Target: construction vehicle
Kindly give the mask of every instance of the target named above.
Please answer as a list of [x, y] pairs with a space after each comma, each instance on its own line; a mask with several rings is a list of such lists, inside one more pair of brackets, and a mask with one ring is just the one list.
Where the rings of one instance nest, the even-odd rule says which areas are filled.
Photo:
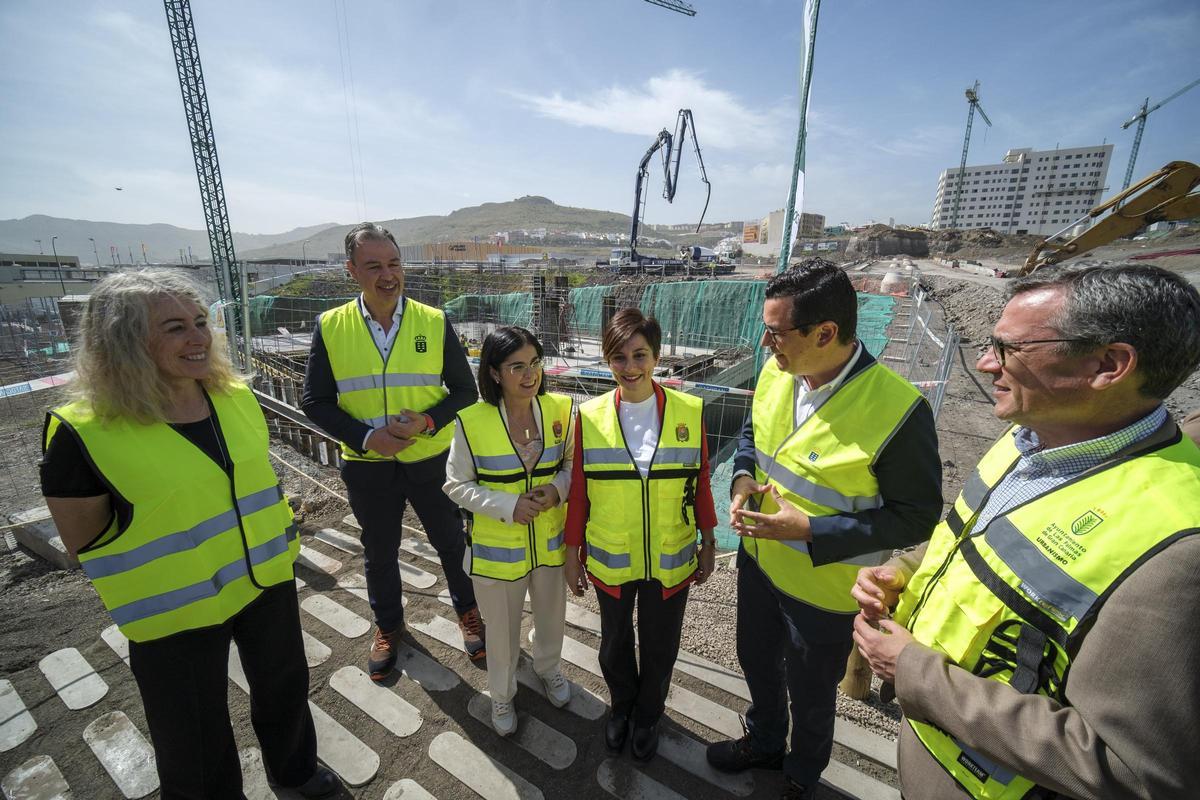
[[[1131, 236], [1151, 224], [1161, 221], [1183, 220], [1200, 217], [1200, 167], [1190, 162], [1174, 161], [1090, 211], [1086, 216], [1070, 224], [1059, 233], [1045, 239], [1037, 245], [1018, 274], [1024, 276], [1037, 270], [1083, 254], [1122, 237]], [[1062, 233], [1087, 219], [1094, 219], [1111, 210], [1109, 215], [1082, 233], [1066, 241], [1062, 241]]]
[[631, 222], [630, 245], [627, 256], [615, 248], [609, 266], [619, 272], [656, 272], [669, 275], [685, 268], [684, 260], [675, 258], [661, 258], [639, 254], [637, 248], [640, 224], [645, 200], [643, 189], [649, 172], [648, 164], [655, 153], [661, 150], [664, 181], [663, 197], [670, 203], [675, 198], [684, 139], [689, 135], [696, 155], [702, 181], [707, 187], [706, 201], [695, 231], [699, 232], [711, 195], [711, 184], [707, 177], [695, 131], [691, 109], [679, 109], [675, 133], [664, 128], [658, 135], [639, 163], [635, 187], [635, 201]]

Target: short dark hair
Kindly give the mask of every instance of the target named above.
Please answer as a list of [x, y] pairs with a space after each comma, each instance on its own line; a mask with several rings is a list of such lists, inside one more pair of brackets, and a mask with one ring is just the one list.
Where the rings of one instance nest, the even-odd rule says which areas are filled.
[[346, 258], [353, 263], [354, 253], [360, 244], [366, 241], [390, 241], [396, 248], [399, 255], [400, 248], [392, 233], [378, 224], [370, 222], [363, 222], [353, 227], [346, 235], [344, 243]]
[[1082, 355], [1100, 345], [1121, 342], [1133, 346], [1138, 354], [1137, 372], [1144, 378], [1139, 390], [1143, 396], [1164, 399], [1192, 373], [1200, 362], [1200, 295], [1196, 288], [1178, 274], [1156, 266], [1127, 264], [1107, 265], [1090, 264], [1055, 270], [1043, 270], [1010, 283], [1007, 294], [1009, 298], [1040, 289], [1061, 289], [1065, 296], [1062, 312], [1047, 323], [1064, 337], [1082, 341], [1060, 344], [1061, 351], [1070, 355]]
[[857, 295], [845, 271], [826, 259], [815, 257], [803, 261], [772, 277], [767, 285], [765, 295], [768, 299], [792, 297], [792, 325], [805, 332], [815, 324], [827, 320], [838, 324], [838, 341], [843, 344], [853, 342], [857, 334]]
[[[538, 358], [543, 358], [543, 347], [535, 335], [527, 329], [517, 326], [505, 326], [496, 329], [485, 337], [481, 351], [477, 380], [481, 398], [486, 402], [498, 406], [502, 396], [501, 386], [491, 375], [490, 369], [499, 370], [505, 359], [528, 344], [535, 348]], [[539, 395], [546, 393], [546, 382], [544, 374], [538, 390]]]
[[603, 332], [602, 343], [602, 352], [605, 359], [609, 359], [618, 352], [630, 339], [639, 334], [643, 335], [651, 349], [655, 360], [659, 357], [662, 335], [660, 325], [654, 317], [646, 317], [639, 308], [629, 307], [616, 312]]

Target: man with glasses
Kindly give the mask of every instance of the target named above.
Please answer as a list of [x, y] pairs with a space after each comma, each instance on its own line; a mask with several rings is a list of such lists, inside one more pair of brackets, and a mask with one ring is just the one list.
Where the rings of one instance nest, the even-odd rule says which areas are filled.
[[466, 537], [455, 506], [441, 490], [456, 413], [475, 402], [478, 393], [464, 351], [448, 320], [441, 311], [404, 297], [404, 274], [398, 245], [390, 232], [371, 222], [355, 226], [345, 237], [346, 269], [363, 290], [358, 298], [320, 315], [314, 334], [305, 379], [302, 408], [312, 421], [342, 443], [343, 473], [351, 508], [361, 527], [367, 592], [377, 626], [368, 657], [368, 672], [373, 680], [383, 680], [393, 669], [404, 621], [398, 557], [405, 506], [411, 504], [442, 564], [468, 655], [474, 660], [484, 658], [484, 633], [471, 582], [462, 568]]
[[1017, 281], [976, 369], [992, 378], [996, 416], [1013, 424], [983, 457], [929, 544], [879, 567], [861, 570], [853, 592], [861, 610], [854, 637], [876, 674], [891, 684], [906, 716], [899, 745], [900, 780], [906, 796], [939, 800], [953, 798], [1195, 798], [1195, 765], [1200, 729], [1200, 449], [1181, 433], [1162, 401], [1200, 365], [1200, 294], [1180, 276], [1157, 267], [1121, 265], [1045, 271]]
[[[783, 769], [787, 776], [782, 798], [812, 798], [831, 753], [837, 684], [846, 669], [856, 604], [849, 594], [860, 564], [880, 565], [894, 550], [925, 540], [942, 508], [940, 459], [931, 408], [913, 385], [875, 360], [857, 337], [857, 296], [845, 271], [822, 259], [811, 259], [773, 278], [766, 287], [763, 342], [772, 354], [758, 378], [751, 415], [742, 432], [734, 464], [730, 526], [743, 537], [738, 556], [738, 655], [752, 698], [743, 738], [711, 744], [707, 761], [718, 770]], [[788, 752], [789, 695], [791, 736]]]

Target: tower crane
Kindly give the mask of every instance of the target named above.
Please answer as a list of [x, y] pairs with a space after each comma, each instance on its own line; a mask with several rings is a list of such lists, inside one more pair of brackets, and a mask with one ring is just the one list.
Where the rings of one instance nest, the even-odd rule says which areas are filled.
[[218, 292], [223, 301], [231, 301], [236, 311], [231, 328], [234, 338], [241, 337], [246, 369], [250, 368], [248, 314], [243, 302], [242, 270], [237, 262], [205, 86], [189, 0], [164, 0], [166, 14], [178, 75], [206, 224]]
[[1154, 105], [1149, 106], [1149, 98], [1145, 99], [1138, 113], [1133, 116], [1122, 125], [1122, 129], [1127, 129], [1136, 122], [1137, 127], [1125, 176], [1122, 187], [1122, 192], [1129, 187], [1132, 177], [1135, 163], [1148, 115], [1174, 99], [1200, 84], [1199, 78]]
[[644, 0], [647, 2], [689, 16], [695, 16], [697, 11], [688, 3], [683, 0]]
[[982, 108], [979, 103], [979, 81], [976, 79], [973, 86], [964, 91], [969, 104], [969, 108], [959, 171], [956, 182], [949, 227], [956, 228], [967, 159], [974, 116], [977, 111], [985, 123], [990, 127], [992, 123]]

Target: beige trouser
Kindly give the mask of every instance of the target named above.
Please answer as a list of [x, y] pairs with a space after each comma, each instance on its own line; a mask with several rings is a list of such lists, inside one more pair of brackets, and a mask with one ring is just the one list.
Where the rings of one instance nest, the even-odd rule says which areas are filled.
[[517, 688], [516, 673], [520, 651], [520, 638], [523, 609], [527, 591], [530, 599], [534, 628], [532, 650], [534, 672], [542, 676], [553, 674], [559, 667], [565, 624], [565, 586], [562, 567], [540, 566], [517, 581], [506, 581], [472, 575], [478, 608], [486, 624], [486, 645], [489, 689], [492, 699], [508, 703], [515, 696]]

